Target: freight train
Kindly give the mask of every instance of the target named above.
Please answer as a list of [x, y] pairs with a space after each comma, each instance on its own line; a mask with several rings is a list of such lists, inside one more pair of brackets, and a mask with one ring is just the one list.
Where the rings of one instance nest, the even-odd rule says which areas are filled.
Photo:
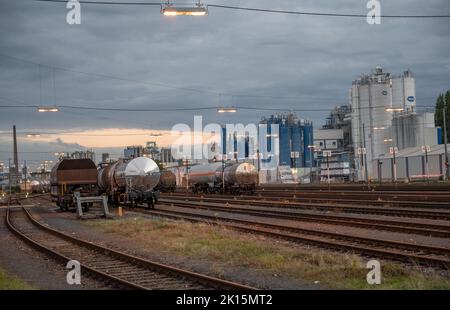
[[201, 165], [192, 166], [189, 170], [188, 176], [189, 184], [194, 193], [221, 193], [242, 194], [244, 193], [253, 194], [256, 188], [258, 180], [258, 174], [254, 165], [249, 163], [227, 163], [218, 162]]
[[[75, 192], [79, 192], [81, 197], [86, 197], [102, 195], [108, 196], [108, 203], [113, 206], [124, 205], [132, 206], [143, 205], [153, 208], [158, 199], [158, 192], [153, 189], [158, 184], [160, 175], [159, 168], [153, 160], [143, 157], [139, 157], [134, 159], [124, 160], [120, 160], [98, 169], [93, 161], [89, 159], [63, 159], [54, 166], [51, 172], [51, 193], [52, 201], [56, 203], [62, 210], [66, 210], [74, 208], [76, 203], [74, 196]], [[87, 212], [92, 203], [83, 203], [82, 206]]]
[[160, 179], [160, 171], [158, 166], [152, 159], [144, 157], [139, 157], [133, 159], [125, 160], [121, 160], [103, 167], [98, 172], [98, 186], [101, 193], [108, 195], [109, 204], [117, 205], [124, 204], [131, 207], [139, 205], [145, 204], [150, 208], [154, 208], [154, 204], [157, 203], [159, 192], [154, 190]]
[[170, 192], [175, 192], [176, 188], [176, 175], [172, 172], [168, 170], [163, 170], [162, 172], [161, 170], [160, 180], [158, 184], [155, 189], [156, 190], [167, 193]]

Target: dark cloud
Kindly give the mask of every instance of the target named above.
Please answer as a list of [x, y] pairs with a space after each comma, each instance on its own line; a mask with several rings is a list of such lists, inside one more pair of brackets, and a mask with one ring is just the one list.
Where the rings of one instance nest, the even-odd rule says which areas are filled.
[[[432, 105], [437, 94], [450, 87], [450, 19], [428, 20], [405, 19], [401, 20], [384, 19], [380, 26], [370, 26], [362, 19], [350, 19], [285, 15], [224, 10], [211, 8], [209, 16], [202, 18], [164, 18], [156, 7], [100, 6], [82, 5], [82, 25], [70, 26], [65, 23], [66, 5], [20, 0], [16, 1], [0, 0], [0, 53], [39, 63], [85, 72], [97, 73], [148, 82], [132, 82], [42, 67], [0, 56], [0, 104], [60, 104], [84, 106], [150, 108], [232, 105], [261, 107], [328, 108], [347, 102], [347, 91], [354, 78], [380, 64], [394, 74], [410, 68], [416, 77], [418, 105]], [[14, 122], [20, 129], [84, 129], [104, 127], [153, 128], [169, 129], [177, 122], [191, 123], [194, 113], [125, 113], [64, 110], [56, 115], [40, 115], [28, 109], [1, 109], [0, 114], [0, 130], [8, 130]], [[296, 1], [292, 0], [276, 1], [261, 0], [237, 1], [214, 0], [209, 2], [270, 8], [333, 12], [366, 13], [366, 1], [354, 0], [337, 1], [323, 0]], [[418, 1], [398, 0], [383, 2], [382, 14], [441, 14], [450, 12], [449, 0]], [[217, 115], [213, 112], [202, 112], [208, 122], [240, 121], [245, 123], [254, 122], [269, 112], [257, 111], [241, 111], [232, 117]], [[298, 113], [319, 125], [323, 123], [326, 112]], [[163, 87], [160, 83], [166, 85], [199, 90], [193, 91]], [[230, 96], [231, 94], [253, 94], [261, 97]], [[277, 99], [268, 97], [299, 97], [296, 99]]]

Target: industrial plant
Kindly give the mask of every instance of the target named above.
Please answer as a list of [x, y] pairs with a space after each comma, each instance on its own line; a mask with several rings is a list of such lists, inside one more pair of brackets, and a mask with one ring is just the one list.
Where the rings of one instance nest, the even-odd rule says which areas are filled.
[[392, 305], [409, 309], [408, 301], [416, 307], [433, 307], [450, 289], [450, 60], [450, 8], [445, 0], [424, 1], [346, 1], [242, 0], [206, 2], [202, 0], [159, 1], [0, 0], [0, 267], [0, 304], [5, 308], [48, 306], [65, 307], [172, 308], [191, 306], [205, 309], [255, 305], [280, 308], [371, 306], [382, 309]]

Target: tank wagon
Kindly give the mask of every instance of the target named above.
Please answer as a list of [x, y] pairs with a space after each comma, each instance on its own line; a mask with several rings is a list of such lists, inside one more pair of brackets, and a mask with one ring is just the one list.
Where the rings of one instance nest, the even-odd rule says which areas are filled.
[[31, 180], [29, 183], [30, 192], [33, 193], [42, 193], [49, 192], [50, 190], [50, 184], [48, 181], [44, 180]]
[[108, 202], [116, 206], [123, 204], [131, 207], [146, 204], [149, 208], [154, 208], [154, 204], [157, 203], [159, 192], [154, 190], [160, 179], [160, 172], [156, 163], [151, 159], [144, 157], [133, 158], [135, 159], [124, 160], [120, 160], [116, 162], [100, 168], [98, 172], [98, 186], [101, 193], [108, 195]]
[[[80, 197], [93, 196], [98, 195], [97, 182], [97, 168], [94, 162], [89, 159], [64, 159], [60, 161], [52, 168], [50, 177], [51, 195], [51, 199], [63, 210], [68, 210], [75, 207], [74, 192], [80, 192]], [[91, 204], [83, 203], [83, 208], [87, 211]]]
[[249, 163], [225, 163], [224, 166], [221, 162], [217, 162], [203, 165], [191, 166], [188, 176], [190, 185], [194, 193], [217, 193], [222, 192], [235, 194], [248, 193], [253, 193], [256, 189], [258, 174], [255, 166]]
[[176, 175], [172, 172], [168, 170], [163, 170], [162, 172], [161, 170], [160, 180], [158, 184], [155, 189], [161, 192], [175, 192], [176, 188]]

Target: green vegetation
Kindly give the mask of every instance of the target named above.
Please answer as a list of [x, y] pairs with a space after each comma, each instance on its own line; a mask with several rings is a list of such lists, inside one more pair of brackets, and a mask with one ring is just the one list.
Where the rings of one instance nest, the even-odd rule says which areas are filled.
[[436, 100], [435, 110], [435, 125], [443, 128], [443, 122], [444, 118], [443, 113], [443, 108], [445, 104], [446, 108], [446, 115], [447, 137], [447, 141], [449, 141], [450, 143], [450, 90], [449, 90], [444, 94], [440, 94]]
[[368, 285], [366, 281], [367, 268], [365, 269], [366, 260], [357, 255], [341, 253], [333, 253], [328, 251], [293, 245], [289, 243], [241, 233], [221, 227], [204, 224], [195, 224], [182, 221], [178, 222], [156, 219], [145, 219], [139, 217], [120, 220], [114, 220], [90, 222], [86, 225], [98, 227], [104, 232], [115, 233], [132, 238], [136, 242], [144, 248], [167, 252], [192, 259], [213, 261], [219, 263], [210, 270], [217, 276], [222, 277], [225, 265], [254, 268], [275, 276], [285, 276], [298, 281], [299, 285], [314, 282], [333, 288], [354, 289], [450, 289], [450, 280], [433, 272], [422, 273], [418, 268], [405, 267], [398, 264], [382, 262], [383, 283], [379, 285]]
[[12, 276], [8, 274], [4, 271], [0, 269], [0, 290], [29, 290], [34, 288], [24, 281], [14, 276]]

